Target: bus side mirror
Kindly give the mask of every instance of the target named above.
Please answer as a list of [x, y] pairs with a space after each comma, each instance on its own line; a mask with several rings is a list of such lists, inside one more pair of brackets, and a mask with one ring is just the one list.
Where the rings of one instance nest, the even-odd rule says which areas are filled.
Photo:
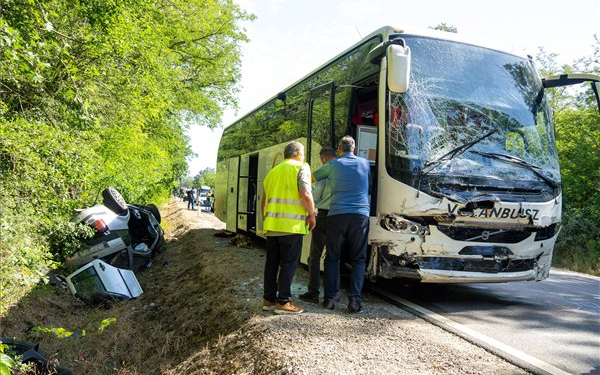
[[599, 112], [600, 112], [600, 82], [596, 81], [595, 82], [591, 82], [593, 92], [594, 92], [596, 99]]
[[543, 78], [542, 83], [544, 88], [550, 88], [567, 86], [586, 82], [590, 82], [594, 93], [596, 98], [598, 109], [600, 112], [600, 76], [594, 74], [582, 73], [573, 73], [569, 74], [559, 74]]
[[411, 64], [411, 56], [410, 47], [396, 44], [393, 44], [387, 47], [387, 70], [388, 72], [387, 81], [390, 91], [397, 93], [403, 93], [407, 91], [409, 87]]

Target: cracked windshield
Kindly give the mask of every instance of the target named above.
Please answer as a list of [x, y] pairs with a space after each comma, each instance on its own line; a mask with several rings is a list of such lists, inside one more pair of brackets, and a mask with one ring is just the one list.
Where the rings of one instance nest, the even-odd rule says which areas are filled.
[[432, 39], [408, 37], [404, 38], [412, 51], [411, 89], [405, 94], [388, 93], [387, 166], [388, 172], [397, 179], [416, 186], [424, 175], [452, 177], [464, 185], [487, 185], [495, 181], [519, 181], [530, 189], [541, 190], [558, 187], [560, 183], [560, 175], [551, 120], [536, 71], [527, 59], [484, 48]]

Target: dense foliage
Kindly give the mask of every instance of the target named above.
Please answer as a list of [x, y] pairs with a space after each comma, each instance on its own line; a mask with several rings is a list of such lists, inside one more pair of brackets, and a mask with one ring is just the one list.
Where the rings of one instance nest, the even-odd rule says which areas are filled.
[[[551, 106], [554, 112], [554, 120], [556, 128], [556, 138], [561, 167], [563, 195], [563, 218], [562, 229], [555, 250], [554, 265], [592, 274], [600, 275], [600, 115], [593, 92], [588, 84], [576, 90], [565, 88], [549, 90]], [[538, 62], [541, 66], [543, 76], [563, 72], [584, 72], [600, 75], [600, 39], [596, 35], [592, 56], [582, 58], [569, 65], [558, 67], [556, 61], [557, 55], [540, 51]]]
[[235, 106], [236, 83], [239, 79], [240, 44], [247, 39], [238, 22], [252, 18], [230, 0], [3, 0], [0, 6], [0, 220], [0, 311], [27, 290], [23, 287], [37, 282], [54, 260], [58, 260], [74, 246], [69, 236], [80, 229], [65, 225], [75, 208], [98, 203], [100, 190], [110, 185], [116, 187], [128, 201], [137, 203], [156, 202], [173, 188], [179, 178], [187, 172], [186, 158], [191, 155], [186, 134], [187, 124], [193, 121], [212, 127], [218, 125], [224, 107]]

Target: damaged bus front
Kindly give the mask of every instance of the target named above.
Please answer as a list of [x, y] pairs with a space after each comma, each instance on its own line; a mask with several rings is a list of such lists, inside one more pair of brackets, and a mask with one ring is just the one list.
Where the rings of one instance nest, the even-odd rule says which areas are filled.
[[[546, 99], [545, 88], [590, 82], [598, 99], [600, 77], [588, 74], [571, 74], [540, 78], [531, 59], [459, 40], [455, 34], [430, 31], [418, 34], [386, 26], [375, 31], [275, 95], [224, 130], [219, 148], [216, 183], [215, 215], [225, 222], [228, 231], [264, 236], [262, 212], [259, 208], [265, 175], [283, 158], [283, 149], [289, 141], [299, 141], [305, 145], [306, 159], [313, 171], [321, 167], [319, 152], [325, 146], [335, 147], [343, 135], [352, 135], [356, 140], [356, 155], [370, 160], [370, 256], [367, 274], [371, 279], [400, 277], [440, 283], [542, 280], [548, 276], [554, 246], [561, 223], [561, 180], [551, 114]], [[311, 235], [304, 236], [301, 262], [307, 262], [310, 252]]]
[[[379, 117], [376, 214], [371, 220], [369, 239], [371, 254], [367, 274], [372, 278], [408, 277], [427, 282], [499, 282], [544, 279], [548, 277], [554, 245], [560, 229], [561, 215], [561, 180], [552, 119], [544, 91], [544, 82], [538, 75], [531, 59], [483, 47], [430, 37], [396, 33], [372, 51], [372, 58], [380, 62], [379, 107]], [[595, 81], [598, 77], [589, 76], [582, 81]]]

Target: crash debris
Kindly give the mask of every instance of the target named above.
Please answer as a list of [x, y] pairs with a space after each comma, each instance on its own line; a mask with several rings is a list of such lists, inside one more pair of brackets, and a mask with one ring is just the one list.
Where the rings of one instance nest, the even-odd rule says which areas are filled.
[[249, 237], [239, 234], [234, 237], [230, 239], [229, 239], [228, 243], [234, 245], [238, 248], [252, 248], [254, 245], [252, 241]]

